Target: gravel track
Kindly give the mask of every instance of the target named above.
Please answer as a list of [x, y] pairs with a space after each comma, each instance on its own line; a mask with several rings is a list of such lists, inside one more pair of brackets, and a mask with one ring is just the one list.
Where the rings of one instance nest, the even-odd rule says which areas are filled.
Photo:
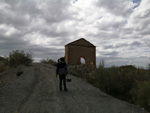
[[100, 91], [99, 89], [92, 86], [79, 78], [69, 75], [71, 77], [72, 81], [73, 82], [67, 82], [68, 92], [64, 91], [60, 92], [59, 89], [58, 78], [56, 78], [55, 73], [55, 67], [52, 66], [47, 64], [33, 64], [33, 66], [31, 67], [23, 67], [22, 69], [24, 73], [20, 76], [15, 79], [14, 79], [8, 84], [0, 89], [0, 113], [147, 113], [147, 112], [137, 106], [128, 103], [114, 98]]

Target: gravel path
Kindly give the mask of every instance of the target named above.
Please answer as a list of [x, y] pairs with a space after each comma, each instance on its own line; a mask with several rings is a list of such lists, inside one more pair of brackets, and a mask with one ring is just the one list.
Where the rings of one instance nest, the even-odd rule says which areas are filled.
[[34, 64], [33, 67], [26, 67], [22, 68], [23, 72], [24, 72], [21, 76], [17, 77], [14, 79], [8, 84], [0, 89], [0, 113], [148, 113], [136, 106], [119, 100], [107, 95], [96, 88], [83, 81], [79, 78], [69, 75], [71, 77], [72, 81], [67, 83], [68, 91], [66, 92], [64, 91], [60, 92], [59, 89], [58, 78], [55, 77], [55, 67], [51, 66], [52, 65], [40, 64]]

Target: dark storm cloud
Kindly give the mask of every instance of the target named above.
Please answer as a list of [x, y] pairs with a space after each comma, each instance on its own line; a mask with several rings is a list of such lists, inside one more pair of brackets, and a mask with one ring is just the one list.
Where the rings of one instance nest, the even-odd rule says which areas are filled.
[[112, 45], [107, 45], [102, 47], [105, 49], [111, 49], [115, 47]]
[[[1, 17], [0, 22], [1, 24], [5, 23], [4, 24], [13, 26], [17, 28], [24, 27], [26, 27], [28, 24], [28, 19], [25, 17], [26, 15], [20, 11], [24, 10], [19, 8], [15, 9], [13, 8], [13, 4], [8, 4], [10, 5], [7, 4], [5, 8], [4, 6], [4, 8], [0, 10], [0, 19]], [[4, 3], [6, 2], [2, 2], [2, 4], [6, 3], [5, 4], [8, 2]], [[15, 6], [17, 4], [16, 2]], [[12, 0], [8, 0], [10, 1]]]
[[134, 30], [133, 32], [133, 28], [125, 28], [123, 31], [124, 34], [129, 34], [127, 35], [132, 34], [133, 34]]
[[116, 49], [126, 47], [130, 45], [126, 43], [118, 43], [120, 44], [112, 45], [103, 46], [104, 49]]
[[34, 0], [30, 1], [32, 0], [24, 0], [26, 1], [22, 0], [17, 1], [19, 0], [12, 0], [14, 1], [9, 0], [5, 0], [5, 4], [6, 2], [9, 6], [8, 10], [13, 11], [16, 13], [21, 15], [22, 14], [23, 15], [28, 14], [33, 17], [38, 17], [36, 16], [40, 15], [41, 11], [39, 10], [37, 6], [39, 4]]
[[142, 45], [142, 42], [137, 41], [133, 41], [135, 42], [132, 42], [130, 46], [133, 46], [138, 47]]
[[48, 58], [48, 59], [52, 59], [56, 61], [57, 61], [58, 58], [63, 57], [64, 57], [65, 53], [64, 52], [64, 48], [59, 49], [61, 48], [58, 49], [54, 47], [48, 47], [50, 48], [46, 47], [36, 46], [33, 47], [33, 46], [28, 48], [31, 48], [29, 49], [31, 52], [34, 51], [33, 56], [35, 57], [35, 61], [37, 61]]
[[[3, 10], [0, 10], [0, 19], [1, 17], [0, 22], [1, 24], [5, 23], [6, 25], [10, 25], [16, 27], [17, 28], [24, 27], [28, 25], [28, 23], [25, 18], [22, 17], [22, 15], [16, 15], [18, 14], [14, 15], [9, 14], [9, 12], [3, 12]], [[16, 17], [17, 16], [19, 17]]]
[[19, 37], [23, 35], [16, 35], [11, 37], [3, 36], [5, 35], [0, 35], [0, 40], [2, 41], [0, 45], [1, 46], [0, 49], [11, 49], [9, 50], [15, 49], [26, 48], [29, 44], [30, 43], [21, 39], [23, 38]]
[[143, 39], [144, 45], [145, 43], [148, 47], [149, 49], [150, 45], [150, 37], [146, 37], [148, 38]]
[[53, 24], [55, 25], [49, 26], [49, 28], [43, 28], [45, 27], [38, 29], [37, 28], [37, 32], [39, 30], [40, 33], [48, 37], [54, 38], [63, 37], [64, 37], [64, 38], [69, 36], [71, 34], [66, 30], [61, 29], [63, 30], [59, 30], [58, 26], [59, 27], [57, 24]]
[[110, 56], [116, 56], [120, 53], [119, 52], [114, 51], [110, 52], [109, 52], [102, 54], [107, 57]]

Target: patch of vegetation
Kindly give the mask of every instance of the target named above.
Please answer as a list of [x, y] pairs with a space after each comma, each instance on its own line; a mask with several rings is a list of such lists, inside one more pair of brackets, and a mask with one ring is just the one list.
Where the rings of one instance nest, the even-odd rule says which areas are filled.
[[[100, 89], [108, 94], [125, 101], [139, 105], [149, 111], [148, 106], [149, 108], [150, 102], [150, 101], [148, 101], [150, 98], [150, 83], [149, 85], [150, 77], [150, 71], [139, 68], [129, 65], [130, 66], [125, 66], [117, 67], [103, 68], [105, 67], [101, 66], [98, 67], [93, 75], [96, 78], [92, 80], [95, 82], [93, 82], [95, 86], [99, 87]], [[141, 99], [144, 98], [146, 99]]]
[[130, 95], [128, 95], [128, 92], [131, 90], [133, 83], [134, 80], [129, 78], [131, 76], [128, 74], [126, 75], [124, 70], [123, 70], [118, 67], [114, 67], [116, 66], [109, 68], [104, 68], [103, 66], [99, 66], [96, 70], [94, 74], [92, 75], [95, 77], [94, 82], [93, 82], [95, 86], [100, 88], [100, 89], [106, 93], [111, 95], [117, 98], [124, 100], [130, 100]]
[[43, 59], [39, 62], [43, 63], [50, 64], [54, 66], [58, 65], [57, 64], [57, 62], [51, 59], [47, 58], [48, 59]]
[[119, 67], [113, 66], [109, 68], [105, 68], [104, 66], [104, 62], [101, 62], [99, 66], [95, 70], [91, 70], [86, 66], [80, 65], [82, 66], [70, 66], [69, 68], [69, 72], [74, 75], [85, 79], [90, 83], [95, 86], [99, 88], [104, 92], [114, 97], [128, 102], [133, 103], [140, 106], [141, 107], [145, 108], [148, 111], [150, 111], [150, 70], [147, 70], [130, 65], [124, 66]]
[[133, 101], [138, 105], [139, 105], [144, 108], [148, 111], [150, 111], [150, 80], [148, 81], [144, 81], [137, 83], [137, 86], [132, 89], [131, 92]]
[[0, 61], [4, 61], [5, 59], [5, 58], [0, 56]]
[[14, 67], [16, 67], [20, 65], [24, 65], [27, 66], [31, 64], [33, 60], [32, 55], [31, 53], [25, 53], [24, 51], [20, 50], [16, 50], [11, 52], [10, 52], [9, 56], [4, 58], [0, 58], [3, 64], [3, 66]]
[[68, 73], [73, 74], [75, 76], [83, 78], [85, 77], [94, 70], [94, 69], [95, 68], [90, 65], [86, 65], [82, 64], [80, 65], [69, 65], [68, 68]]
[[18, 50], [10, 52], [8, 59], [8, 63], [10, 67], [14, 67], [12, 66], [18, 67], [16, 66], [22, 65], [29, 66], [32, 62], [33, 61], [32, 54], [30, 53], [25, 53], [25, 52], [21, 50]]
[[0, 56], [0, 72], [4, 71], [4, 62], [5, 58]]

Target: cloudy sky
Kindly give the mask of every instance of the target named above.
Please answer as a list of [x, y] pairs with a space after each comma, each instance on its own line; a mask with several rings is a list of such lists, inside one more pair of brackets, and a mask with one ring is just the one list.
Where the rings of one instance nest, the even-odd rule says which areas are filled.
[[64, 45], [80, 38], [84, 38], [94, 44], [96, 47], [97, 65], [101, 60], [105, 61], [106, 66], [119, 65], [130, 65], [130, 64], [138, 66], [146, 67], [149, 62], [150, 64], [150, 0], [0, 0], [0, 56], [6, 56], [13, 50], [23, 50], [27, 52], [32, 52], [34, 57], [35, 61], [39, 61], [42, 58], [49, 58], [55, 60], [64, 55]]

